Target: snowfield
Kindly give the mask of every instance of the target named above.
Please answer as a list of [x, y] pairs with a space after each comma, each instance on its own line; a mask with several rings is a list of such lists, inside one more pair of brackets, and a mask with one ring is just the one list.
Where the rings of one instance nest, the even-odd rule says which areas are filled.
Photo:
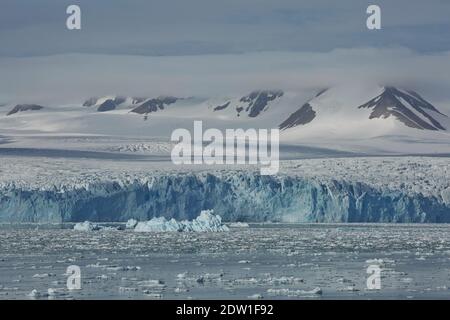
[[0, 163], [0, 222], [75, 222], [88, 220], [97, 222], [126, 221], [132, 218], [143, 221], [158, 217], [193, 220], [204, 210], [212, 210], [227, 222], [450, 222], [450, 158], [416, 157], [374, 157], [294, 160], [282, 162], [280, 173], [276, 176], [260, 176], [257, 167], [212, 167], [198, 166], [176, 167], [167, 162], [147, 160], [80, 159], [35, 157], [29, 155], [23, 157], [5, 156]]

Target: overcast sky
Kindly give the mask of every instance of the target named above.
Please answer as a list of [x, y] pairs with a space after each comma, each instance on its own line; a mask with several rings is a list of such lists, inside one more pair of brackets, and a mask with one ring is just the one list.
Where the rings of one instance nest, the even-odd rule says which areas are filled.
[[[55, 0], [0, 0], [0, 102], [39, 99], [57, 100], [113, 93], [145, 95], [163, 93], [204, 94], [220, 92], [226, 94], [237, 88], [274, 87], [300, 87], [323, 86], [337, 82], [365, 78], [371, 81], [398, 83], [421, 87], [445, 99], [450, 87], [450, 0], [380, 0], [376, 1], [356, 0], [307, 0], [87, 0], [77, 1]], [[82, 11], [82, 30], [70, 31], [66, 29], [66, 7], [70, 4], [79, 4]], [[378, 4], [382, 11], [382, 30], [370, 31], [366, 28], [366, 9], [369, 4]]]
[[[449, 31], [450, 27], [450, 0], [379, 0], [375, 1], [359, 0], [312, 0], [308, 1], [296, 0], [86, 0], [79, 1], [53, 0], [0, 0], [0, 56], [26, 56], [68, 53], [134, 54], [147, 55], [174, 55], [220, 53], [276, 50], [301, 51], [327, 51], [337, 48], [348, 48], [362, 46], [384, 47], [389, 46], [402, 46], [422, 52], [446, 51], [450, 49]], [[66, 8], [69, 4], [78, 4], [82, 11], [82, 31], [69, 31], [65, 28]], [[369, 4], [378, 4], [382, 10], [382, 31], [369, 32], [366, 27], [366, 9]]]

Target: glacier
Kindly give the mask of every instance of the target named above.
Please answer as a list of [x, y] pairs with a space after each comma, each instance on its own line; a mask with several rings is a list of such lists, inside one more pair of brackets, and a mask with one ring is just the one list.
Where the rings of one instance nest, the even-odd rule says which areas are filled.
[[260, 176], [258, 171], [249, 169], [179, 170], [155, 169], [155, 165], [116, 162], [111, 166], [106, 162], [86, 162], [63, 160], [64, 169], [55, 174], [56, 161], [45, 162], [20, 158], [0, 165], [0, 223], [22, 222], [56, 223], [89, 221], [98, 222], [125, 222], [131, 219], [145, 221], [157, 217], [180, 220], [194, 220], [202, 210], [212, 210], [226, 222], [327, 222], [402, 222], [407, 223], [450, 222], [450, 176], [449, 158], [406, 157], [377, 157], [370, 158], [314, 159], [284, 162], [279, 176]]

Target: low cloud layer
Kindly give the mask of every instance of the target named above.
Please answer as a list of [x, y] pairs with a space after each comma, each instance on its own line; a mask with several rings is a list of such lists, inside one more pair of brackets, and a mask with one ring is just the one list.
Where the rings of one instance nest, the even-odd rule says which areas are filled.
[[0, 104], [16, 102], [55, 103], [53, 104], [78, 102], [86, 97], [113, 94], [140, 96], [174, 95], [179, 96], [224, 96], [264, 88], [279, 88], [285, 90], [307, 91], [335, 85], [365, 81], [381, 84], [396, 85], [417, 90], [426, 93], [438, 102], [450, 101], [450, 52], [427, 54], [420, 54], [405, 48], [377, 49], [373, 48], [361, 48], [357, 49], [336, 49], [327, 53], [289, 52], [273, 52], [238, 54], [190, 56], [158, 57], [73, 54], [26, 58], [0, 58], [0, 69], [2, 73], [0, 80]]

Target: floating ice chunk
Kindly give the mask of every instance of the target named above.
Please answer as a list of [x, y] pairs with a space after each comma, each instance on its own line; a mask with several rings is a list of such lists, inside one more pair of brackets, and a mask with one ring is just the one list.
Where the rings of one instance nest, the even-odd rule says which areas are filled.
[[353, 285], [349, 286], [348, 286], [338, 290], [339, 291], [341, 291], [356, 292], [360, 290]]
[[222, 224], [221, 217], [218, 215], [214, 215], [214, 210], [203, 210], [197, 218], [190, 223], [186, 221], [188, 231], [201, 232], [210, 232], [229, 231], [228, 227]]
[[146, 290], [142, 292], [146, 295], [146, 297], [153, 299], [162, 299], [163, 297], [164, 296], [160, 293], [155, 293], [148, 290]]
[[230, 222], [229, 227], [236, 228], [249, 228], [249, 224], [248, 223], [240, 222], [233, 222], [235, 223], [231, 223]]
[[138, 284], [141, 287], [157, 287], [161, 288], [165, 287], [165, 282], [162, 280], [154, 280], [150, 279], [152, 280], [147, 280], [139, 281]]
[[65, 289], [61, 288], [48, 288], [47, 292], [49, 297], [55, 297], [67, 295], [62, 291]]
[[322, 289], [319, 287], [317, 287], [309, 291], [304, 291], [307, 293], [315, 294], [320, 295], [322, 295]]
[[72, 230], [81, 231], [111, 231], [120, 230], [123, 228], [120, 226], [101, 226], [97, 224], [93, 223], [89, 221], [84, 221], [86, 222], [80, 222], [75, 224], [75, 225]]
[[276, 285], [280, 285], [293, 284], [302, 283], [305, 281], [301, 278], [300, 278], [281, 276], [283, 277], [276, 278], [272, 278], [268, 279], [268, 283], [274, 284]]
[[48, 296], [48, 294], [43, 294], [38, 291], [39, 290], [33, 289], [28, 295], [30, 298], [35, 299]]
[[95, 231], [100, 230], [100, 226], [98, 226], [98, 225], [88, 221], [84, 221], [86, 222], [76, 223], [73, 229], [77, 231]]
[[129, 219], [126, 224], [126, 226], [125, 224], [126, 229], [134, 229], [138, 223], [138, 221], [134, 219]]
[[259, 294], [255, 294], [247, 297], [250, 299], [253, 299], [258, 300], [263, 299], [263, 295]]
[[255, 285], [259, 283], [260, 281], [258, 279], [254, 278], [244, 278], [242, 279], [235, 279], [233, 282], [238, 285]]
[[238, 264], [248, 264], [251, 262], [248, 260], [242, 260], [238, 261]]
[[282, 296], [294, 297], [305, 296], [315, 295], [319, 295], [323, 294], [321, 288], [317, 287], [311, 290], [303, 290], [283, 289], [269, 289], [268, 288], [267, 293], [271, 295]]
[[56, 276], [56, 274], [46, 273], [42, 274], [37, 274], [33, 275], [33, 278], [44, 278]]
[[175, 220], [176, 219], [167, 220], [163, 217], [157, 217], [159, 218], [154, 218], [148, 221], [138, 222], [133, 231], [140, 232], [175, 232], [179, 231], [179, 232], [183, 231], [183, 225]]
[[340, 283], [350, 283], [351, 281], [351, 280], [344, 278], [339, 278], [337, 281]]
[[197, 218], [191, 221], [176, 221], [175, 219], [167, 220], [163, 217], [154, 218], [148, 221], [138, 222], [134, 230], [137, 232], [214, 232], [229, 231], [228, 227], [222, 224], [221, 217], [213, 214], [213, 210], [203, 210]]
[[384, 264], [384, 260], [382, 259], [369, 259], [365, 261], [367, 262], [365, 263], [370, 264], [377, 264], [382, 265]]
[[185, 279], [187, 275], [187, 272], [183, 272], [185, 273], [181, 273], [177, 275], [177, 279], [180, 280]]
[[132, 287], [121, 287], [123, 286], [119, 287], [119, 291], [122, 292], [137, 292], [138, 290], [138, 288]]

